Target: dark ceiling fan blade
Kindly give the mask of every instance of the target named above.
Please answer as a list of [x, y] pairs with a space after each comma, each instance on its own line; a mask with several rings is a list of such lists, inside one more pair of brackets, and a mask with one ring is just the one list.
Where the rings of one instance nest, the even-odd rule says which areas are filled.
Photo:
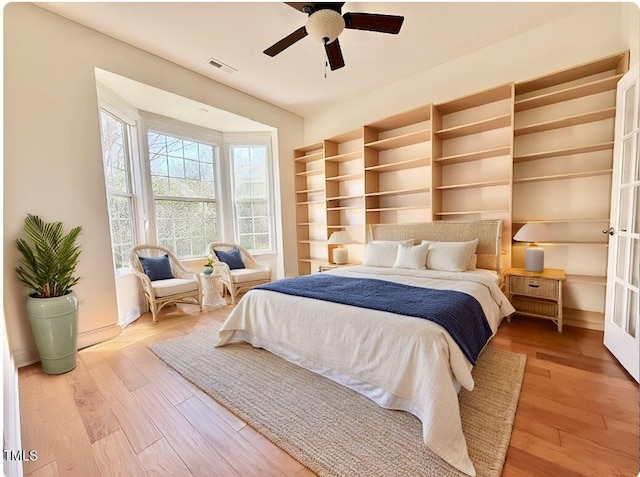
[[345, 2], [307, 2], [305, 3], [301, 2], [283, 2], [295, 9], [305, 13], [310, 14], [309, 15], [318, 10], [325, 9], [329, 9], [334, 10], [340, 13], [341, 9]]
[[302, 12], [307, 13], [304, 9], [305, 7], [310, 6], [313, 8], [313, 4], [310, 2], [283, 2], [293, 8]]
[[305, 27], [303, 26], [265, 50], [264, 51], [265, 54], [272, 57], [278, 54], [298, 41], [308, 35]]
[[366, 30], [371, 31], [395, 34], [399, 33], [399, 32], [404, 20], [402, 16], [378, 14], [360, 13], [349, 13], [344, 13], [345, 28], [350, 29]]
[[328, 59], [331, 71], [341, 68], [345, 66], [344, 58], [343, 57], [338, 38], [332, 42], [325, 45], [325, 49]]

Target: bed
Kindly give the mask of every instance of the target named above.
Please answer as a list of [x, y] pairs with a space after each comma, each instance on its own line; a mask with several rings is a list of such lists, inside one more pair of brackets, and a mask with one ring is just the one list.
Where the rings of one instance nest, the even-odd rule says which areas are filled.
[[[272, 285], [292, 288], [293, 292], [259, 287], [246, 293], [221, 327], [218, 347], [241, 341], [263, 348], [295, 364], [327, 377], [368, 397], [382, 407], [410, 412], [422, 421], [424, 443], [452, 466], [473, 477], [476, 472], [469, 457], [461, 425], [457, 394], [462, 387], [471, 391], [474, 385], [471, 372], [475, 360], [490, 338], [495, 334], [502, 319], [515, 311], [500, 289], [501, 220], [489, 221], [412, 223], [370, 225], [369, 241], [376, 244], [398, 243], [408, 247], [426, 242], [449, 245], [477, 240], [474, 257], [475, 269], [464, 271], [400, 268], [363, 265], [336, 269], [307, 277], [279, 280]], [[368, 286], [381, 291], [377, 293], [365, 292], [364, 301], [379, 301], [386, 305], [373, 310], [368, 303], [352, 303]], [[447, 320], [415, 319], [422, 314], [440, 315], [440, 307]], [[461, 310], [462, 316], [453, 318], [454, 326], [447, 323], [452, 310]], [[398, 309], [405, 302], [415, 302], [412, 310]], [[315, 293], [323, 293], [330, 289], [329, 296], [317, 298]], [[469, 316], [474, 312], [485, 317]]]

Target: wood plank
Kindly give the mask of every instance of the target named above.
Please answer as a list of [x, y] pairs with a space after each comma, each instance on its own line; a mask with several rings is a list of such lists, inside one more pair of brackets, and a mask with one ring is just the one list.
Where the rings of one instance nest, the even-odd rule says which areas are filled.
[[118, 421], [113, 413], [111, 408], [101, 393], [80, 359], [77, 366], [71, 373], [67, 373], [65, 376], [73, 393], [73, 399], [83, 422], [91, 444], [120, 429]]
[[165, 438], [163, 438], [145, 449], [137, 455], [147, 473], [151, 477], [164, 477], [168, 476], [177, 477], [192, 477], [193, 475], [184, 463], [169, 444]]
[[560, 431], [554, 426], [540, 422], [536, 419], [526, 415], [516, 415], [514, 423], [514, 427], [525, 431], [531, 434], [539, 437], [547, 441], [557, 445], [561, 445], [560, 436]]
[[84, 422], [78, 417], [69, 420], [58, 426], [52, 431], [55, 433], [56, 455], [56, 463], [59, 474], [68, 477], [79, 477], [96, 476], [101, 475], [98, 465], [92, 453], [91, 444], [85, 431]]
[[19, 375], [19, 399], [21, 419], [20, 421], [23, 450], [36, 450], [38, 454], [38, 459], [34, 461], [23, 461], [24, 473], [28, 474], [55, 461], [55, 437], [50, 428], [48, 422], [44, 420], [45, 409], [45, 395], [40, 381], [41, 372], [24, 376]]
[[149, 383], [146, 377], [136, 368], [131, 360], [123, 353], [110, 353], [107, 358], [109, 365], [116, 373], [120, 379], [125, 385], [130, 392]]
[[72, 391], [64, 374], [60, 375], [54, 375], [40, 374], [39, 377], [43, 391], [46, 389], [45, 405], [43, 408], [44, 418], [48, 423], [51, 429], [55, 428], [70, 421], [80, 417], [74, 400]]
[[237, 472], [221, 457], [219, 452], [198, 432], [159, 391], [153, 383], [134, 390], [133, 394], [149, 416], [187, 466], [194, 476], [238, 476]]
[[[527, 377], [527, 383], [535, 394], [553, 399], [558, 402], [566, 404], [572, 403], [576, 406], [602, 415], [625, 420], [638, 416], [638, 404], [634, 399], [637, 393], [632, 390], [624, 391], [609, 388], [604, 384], [595, 383], [588, 380], [581, 380], [572, 376], [566, 376], [558, 377], [552, 374], [551, 379], [532, 375]], [[597, 399], [593, 398], [597, 395]]]
[[247, 424], [226, 408], [218, 403], [210, 396], [192, 384], [188, 383], [194, 395], [204, 403], [209, 409], [215, 413], [230, 427], [236, 432], [245, 427]]
[[559, 467], [555, 470], [563, 470], [559, 472], [548, 474], [562, 476], [572, 475], [593, 476], [609, 476], [620, 475], [616, 468], [616, 464], [608, 460], [601, 460], [588, 457], [588, 453], [577, 451], [553, 444], [529, 433], [514, 428], [511, 440], [511, 446], [526, 452], [541, 459], [537, 461], [538, 468], [545, 465], [542, 461]]
[[[528, 386], [526, 392], [521, 394], [519, 402], [519, 408], [535, 410], [540, 413], [540, 422], [546, 422], [554, 426], [554, 419], [558, 419], [555, 425], [558, 428], [565, 419], [580, 425], [591, 426], [598, 429], [606, 429], [603, 417], [599, 414], [561, 403], [549, 398], [534, 394]], [[523, 390], [526, 384], [523, 383]], [[546, 421], [543, 416], [547, 417]]]
[[104, 364], [91, 370], [90, 373], [105, 398], [109, 403], [122, 429], [136, 453], [141, 451], [161, 438], [162, 434], [147, 416], [140, 405], [112, 369], [108, 365]]
[[93, 455], [101, 470], [102, 477], [137, 476], [146, 476], [147, 474], [141, 464], [130, 445], [122, 430], [119, 430], [93, 443], [92, 448]]
[[268, 459], [279, 469], [286, 475], [290, 476], [294, 475], [303, 477], [313, 477], [316, 475], [294, 459], [285, 452], [263, 437], [263, 436], [250, 426], [246, 426], [239, 432], [255, 449]]
[[242, 476], [283, 476], [282, 472], [278, 471], [269, 460], [260, 454], [256, 454], [254, 448], [238, 433], [231, 428], [214, 412], [195, 396], [175, 406], [180, 412], [191, 424], [194, 428], [198, 430], [232, 467]]
[[150, 382], [155, 386], [172, 405], [176, 405], [192, 396], [192, 393], [177, 379], [169, 372], [169, 368], [161, 361], [160, 361], [152, 351], [141, 344], [126, 348], [124, 352], [134, 365], [146, 378]]
[[555, 354], [545, 353], [540, 352], [535, 356], [539, 359], [553, 362], [565, 366], [588, 371], [599, 374], [604, 374], [608, 376], [616, 376], [623, 377], [626, 373], [620, 366], [613, 363], [595, 358], [583, 357], [578, 358], [572, 357], [559, 356]]
[[513, 446], [510, 446], [506, 459], [505, 468], [510, 469], [512, 468], [517, 470], [517, 472], [504, 474], [502, 475], [522, 475], [530, 477], [547, 477], [551, 476], [574, 477], [584, 477], [584, 475], [562, 466], [543, 458]]
[[[609, 475], [635, 475], [638, 471], [638, 442], [633, 440], [629, 441], [625, 439], [621, 439], [616, 442], [611, 442], [611, 438], [601, 441], [607, 443], [607, 445], [602, 445], [593, 441], [561, 430], [560, 437], [562, 444], [562, 448], [573, 451], [579, 454], [587, 454], [596, 460], [608, 463], [615, 469], [615, 473]], [[629, 453], [629, 447], [635, 448]], [[625, 444], [629, 444], [624, 448], [620, 447]]]
[[57, 465], [55, 461], [48, 464], [25, 475], [28, 477], [59, 477], [60, 474], [58, 472]]

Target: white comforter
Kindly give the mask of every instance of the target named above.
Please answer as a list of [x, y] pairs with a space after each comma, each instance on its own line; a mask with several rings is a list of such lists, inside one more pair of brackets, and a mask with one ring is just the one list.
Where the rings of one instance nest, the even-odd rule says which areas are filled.
[[[453, 466], [471, 476], [476, 474], [468, 455], [466, 441], [462, 432], [457, 395], [460, 385], [469, 390], [473, 390], [472, 367], [456, 343], [442, 327], [427, 320], [261, 290], [251, 290], [241, 300], [220, 329], [219, 346], [238, 341], [244, 341], [265, 349], [309, 370], [319, 373], [368, 397], [384, 408], [404, 410], [417, 416], [423, 424], [423, 438], [426, 445]], [[358, 266], [323, 272], [339, 275], [386, 280], [415, 286], [462, 291], [475, 297], [481, 304], [494, 335], [502, 318], [515, 311], [497, 285], [496, 279], [478, 272], [439, 272], [431, 270], [406, 270]]]

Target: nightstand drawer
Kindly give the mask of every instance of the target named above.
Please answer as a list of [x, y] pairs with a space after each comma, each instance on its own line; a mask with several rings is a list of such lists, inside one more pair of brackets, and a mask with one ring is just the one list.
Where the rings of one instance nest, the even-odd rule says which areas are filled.
[[554, 319], [558, 317], [559, 309], [558, 303], [549, 301], [535, 300], [513, 296], [511, 302], [517, 312], [529, 313], [548, 317]]
[[552, 280], [532, 277], [520, 276], [509, 276], [509, 290], [511, 294], [523, 295], [541, 298], [545, 298], [553, 300], [557, 300], [559, 295], [559, 284], [558, 280]]

